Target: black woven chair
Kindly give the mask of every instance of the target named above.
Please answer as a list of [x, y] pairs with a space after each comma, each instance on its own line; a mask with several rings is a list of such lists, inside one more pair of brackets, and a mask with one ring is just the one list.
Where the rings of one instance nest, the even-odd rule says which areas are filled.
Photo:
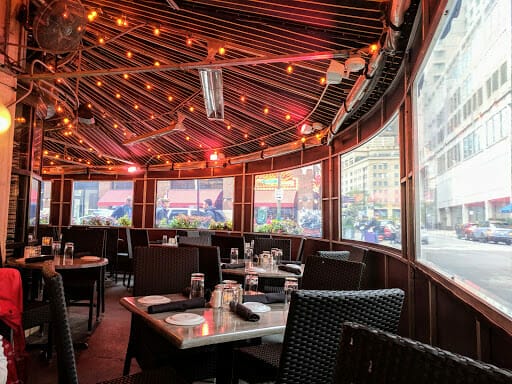
[[202, 236], [196, 235], [198, 236], [178, 236], [178, 244], [181, 245], [198, 245], [209, 246], [211, 243], [211, 238], [207, 236]]
[[141, 229], [127, 228], [126, 230], [128, 259], [123, 262], [124, 267], [123, 268], [124, 273], [123, 276], [123, 283], [128, 289], [131, 285], [131, 280], [133, 272], [134, 254], [134, 249], [137, 247], [149, 247], [149, 235], [147, 229]]
[[22, 318], [23, 330], [31, 329], [36, 327], [40, 327], [40, 333], [47, 332], [46, 341], [40, 344], [29, 344], [27, 341], [27, 348], [29, 347], [41, 346], [47, 361], [51, 359], [53, 350], [53, 344], [51, 328], [51, 309], [48, 301], [29, 301], [24, 303]]
[[307, 258], [301, 282], [301, 289], [332, 290], [360, 290], [362, 278], [365, 268], [365, 263], [348, 261], [340, 259], [327, 258], [316, 256], [311, 256]]
[[[215, 348], [193, 348], [185, 350], [178, 349], [161, 335], [152, 329], [140, 316], [132, 314], [130, 333], [124, 366], [123, 374], [129, 374], [132, 358], [135, 358], [142, 369], [152, 369], [170, 364], [184, 377], [190, 382], [198, 379], [215, 377]], [[195, 247], [135, 247], [134, 252], [134, 278], [133, 295], [138, 296], [179, 293], [189, 286], [191, 273], [199, 271], [199, 250]]]
[[233, 236], [211, 235], [211, 246], [218, 246], [220, 250], [221, 261], [229, 263], [230, 261], [230, 254], [231, 248], [237, 248], [238, 252], [239, 258], [243, 258], [244, 253], [245, 249], [244, 236]]
[[323, 250], [320, 250], [316, 251], [316, 256], [320, 256], [321, 257], [337, 259], [344, 260], [349, 260], [350, 256], [350, 251], [333, 251]]
[[199, 245], [192, 245], [184, 244], [186, 245], [179, 245], [185, 247], [189, 246], [197, 248], [199, 252], [199, 272], [204, 273], [205, 277], [204, 285], [206, 290], [213, 291], [216, 285], [222, 281], [222, 274], [220, 266], [220, 251], [219, 247], [215, 246]]
[[[101, 287], [97, 284], [100, 280], [99, 274], [101, 273], [101, 268], [86, 268], [88, 269], [70, 270], [66, 270], [61, 273], [63, 278], [68, 306], [85, 306], [89, 308], [88, 325], [88, 330], [92, 331], [94, 307], [96, 307], [96, 320], [99, 320], [100, 308], [104, 298], [100, 296], [104, 293]], [[67, 240], [73, 241], [75, 245], [74, 259], [84, 255], [91, 255], [100, 257], [104, 257], [105, 253], [104, 249], [106, 234], [103, 228], [95, 229], [68, 229], [65, 233], [67, 237], [62, 236]], [[96, 294], [97, 300], [94, 299]]]
[[317, 383], [328, 384], [333, 382], [337, 350], [339, 346], [343, 321], [355, 321], [396, 333], [398, 326], [405, 293], [400, 288], [368, 291], [327, 291], [301, 290], [293, 292], [288, 316], [283, 344], [263, 344], [249, 347], [239, 348], [234, 354], [235, 380], [241, 378], [250, 383], [272, 381], [282, 384], [304, 384]]
[[[283, 253], [283, 257], [282, 262], [291, 261], [291, 239], [258, 238], [254, 240], [254, 244], [253, 251], [254, 255], [258, 255], [265, 251], [269, 251], [273, 248], [277, 248], [282, 249]], [[265, 292], [282, 292], [284, 284], [284, 279], [274, 278], [270, 278], [260, 277], [258, 282], [259, 290]]]
[[[57, 359], [58, 379], [59, 384], [79, 384], [69, 321], [67, 312], [65, 296], [62, 278], [60, 274], [56, 272], [51, 261], [46, 261], [43, 270], [43, 277], [46, 284], [51, 305], [52, 315], [52, 322], [55, 339]], [[116, 379], [102, 382], [104, 384], [139, 383], [173, 383], [180, 384], [185, 382], [170, 368], [166, 366], [158, 370], [143, 372], [137, 374]]]
[[339, 384], [360, 383], [405, 384], [499, 384], [512, 383], [512, 372], [457, 354], [410, 339], [355, 323], [348, 322], [343, 325], [342, 336], [337, 358], [334, 383]]

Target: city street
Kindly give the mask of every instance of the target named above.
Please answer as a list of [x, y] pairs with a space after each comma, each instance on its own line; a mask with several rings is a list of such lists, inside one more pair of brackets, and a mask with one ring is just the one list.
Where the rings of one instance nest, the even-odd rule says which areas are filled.
[[427, 262], [432, 263], [431, 267], [438, 269], [451, 278], [471, 289], [479, 295], [493, 301], [495, 305], [505, 311], [502, 306], [509, 307], [506, 311], [511, 316], [512, 308], [512, 246], [504, 244], [484, 243], [456, 238], [455, 231], [428, 231], [429, 244], [422, 245], [421, 258]]

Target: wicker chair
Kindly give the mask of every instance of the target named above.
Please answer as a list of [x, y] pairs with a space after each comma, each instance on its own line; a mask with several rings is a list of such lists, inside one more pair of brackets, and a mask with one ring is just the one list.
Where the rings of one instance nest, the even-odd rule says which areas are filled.
[[244, 236], [233, 236], [211, 235], [211, 246], [219, 246], [220, 250], [221, 261], [229, 263], [230, 261], [230, 252], [231, 248], [237, 248], [239, 257], [243, 257], [245, 249]]
[[316, 251], [316, 256], [321, 256], [319, 257], [338, 259], [345, 260], [349, 260], [350, 256], [350, 251], [333, 251], [323, 250], [320, 250]]
[[282, 249], [283, 253], [283, 261], [291, 260], [291, 239], [259, 238], [254, 239], [254, 246], [253, 251], [255, 255], [259, 255], [264, 251], [269, 251], [273, 248], [277, 248]]
[[365, 268], [365, 263], [348, 261], [340, 259], [327, 258], [316, 256], [311, 256], [307, 258], [301, 283], [301, 289], [332, 290], [359, 290], [361, 285], [362, 278]]
[[359, 383], [428, 384], [499, 384], [512, 383], [512, 372], [457, 354], [394, 334], [382, 331], [359, 324], [347, 322], [343, 326], [341, 342], [338, 353], [335, 374], [335, 384]]
[[[190, 382], [198, 379], [207, 378], [215, 376], [215, 348], [193, 348], [185, 350], [178, 349], [154, 330], [139, 316], [132, 314], [129, 340], [125, 360], [123, 374], [128, 375], [132, 358], [136, 358], [137, 362], [142, 369], [151, 369], [170, 364], [184, 377]], [[133, 295], [137, 296], [180, 293], [190, 285], [190, 274], [199, 271], [199, 250], [195, 247], [135, 247], [134, 252], [134, 278]]]
[[[52, 261], [46, 261], [43, 270], [43, 277], [47, 287], [51, 305], [52, 315], [52, 322], [56, 344], [58, 379], [59, 384], [79, 384], [69, 321], [66, 307], [66, 303], [62, 279], [61, 275], [55, 271]], [[143, 372], [130, 376], [102, 382], [102, 384], [141, 383], [173, 383], [180, 384], [185, 382], [170, 368], [164, 367], [158, 370]]]
[[222, 274], [220, 266], [220, 251], [219, 247], [215, 246], [199, 245], [190, 245], [186, 244], [182, 246], [185, 247], [189, 246], [197, 248], [199, 252], [199, 272], [204, 273], [205, 277], [205, 283], [204, 281], [205, 290], [213, 291], [216, 285], [222, 281]]
[[368, 291], [326, 291], [300, 290], [293, 293], [288, 316], [283, 344], [269, 344], [240, 348], [235, 352], [234, 361], [235, 370], [234, 375], [235, 380], [241, 378], [250, 383], [276, 380], [281, 384], [288, 384], [332, 383], [335, 368], [336, 356], [340, 341], [343, 321], [355, 321], [373, 326], [388, 331], [397, 332], [404, 297], [404, 293], [400, 288]]
[[123, 285], [129, 288], [131, 284], [131, 279], [133, 272], [134, 249], [137, 247], [149, 247], [149, 237], [147, 229], [139, 229], [127, 228], [126, 236], [127, 238], [127, 249], [128, 259], [124, 261]]

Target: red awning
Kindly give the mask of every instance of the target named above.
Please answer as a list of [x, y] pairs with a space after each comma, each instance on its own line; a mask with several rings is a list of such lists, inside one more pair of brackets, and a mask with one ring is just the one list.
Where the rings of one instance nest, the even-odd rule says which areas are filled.
[[132, 190], [126, 190], [112, 190], [108, 191], [102, 196], [100, 198], [97, 205], [99, 207], [120, 206], [125, 204], [127, 198], [132, 198], [133, 192]]
[[[254, 203], [254, 207], [276, 207], [277, 205], [276, 195], [274, 190], [255, 190]], [[283, 190], [283, 195], [281, 201], [281, 207], [293, 208], [295, 205], [296, 190]]]
[[213, 204], [214, 204], [222, 190], [218, 189], [200, 189], [198, 197], [197, 191], [188, 189], [174, 189], [169, 191], [168, 199], [169, 199], [169, 207], [196, 208], [198, 203], [200, 210], [203, 206], [203, 201], [207, 198], [211, 199]]

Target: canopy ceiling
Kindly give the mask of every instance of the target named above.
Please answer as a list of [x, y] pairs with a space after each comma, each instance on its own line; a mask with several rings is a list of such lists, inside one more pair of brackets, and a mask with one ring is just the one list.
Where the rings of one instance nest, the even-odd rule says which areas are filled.
[[[146, 168], [216, 165], [239, 162], [287, 152], [314, 145], [325, 145], [330, 136], [348, 126], [372, 108], [394, 79], [404, 56], [418, 1], [352, 0], [305, 1], [219, 0], [82, 0], [86, 15], [85, 31], [77, 47], [67, 52], [58, 52], [59, 42], [49, 42], [50, 47], [40, 48], [35, 38], [39, 27], [38, 18], [47, 6], [31, 4], [26, 24], [32, 31], [29, 37], [28, 66], [18, 77], [20, 84], [25, 84], [18, 97], [23, 97], [33, 80], [32, 96], [39, 95], [46, 105], [47, 114], [43, 115], [45, 166], [48, 172], [67, 170], [114, 172], [131, 164]], [[198, 68], [222, 69], [224, 109], [224, 121], [208, 120]], [[339, 84], [323, 83], [332, 58], [342, 64], [352, 55], [364, 59], [363, 67], [347, 73]], [[354, 90], [363, 81], [372, 82], [356, 96]], [[316, 129], [304, 134], [299, 130], [305, 122]], [[210, 154], [215, 151], [221, 156], [217, 162], [210, 161]], [[86, 16], [95, 10], [97, 15], [91, 22]], [[48, 2], [51, 8], [65, 0]], [[53, 108], [64, 110], [50, 117]], [[358, 96], [358, 103], [351, 99], [348, 112], [347, 100]], [[183, 128], [175, 129], [179, 118]], [[369, 47], [378, 43], [376, 53]], [[293, 73], [286, 72], [289, 65], [293, 67]], [[70, 123], [64, 123], [64, 117], [69, 117]]]

